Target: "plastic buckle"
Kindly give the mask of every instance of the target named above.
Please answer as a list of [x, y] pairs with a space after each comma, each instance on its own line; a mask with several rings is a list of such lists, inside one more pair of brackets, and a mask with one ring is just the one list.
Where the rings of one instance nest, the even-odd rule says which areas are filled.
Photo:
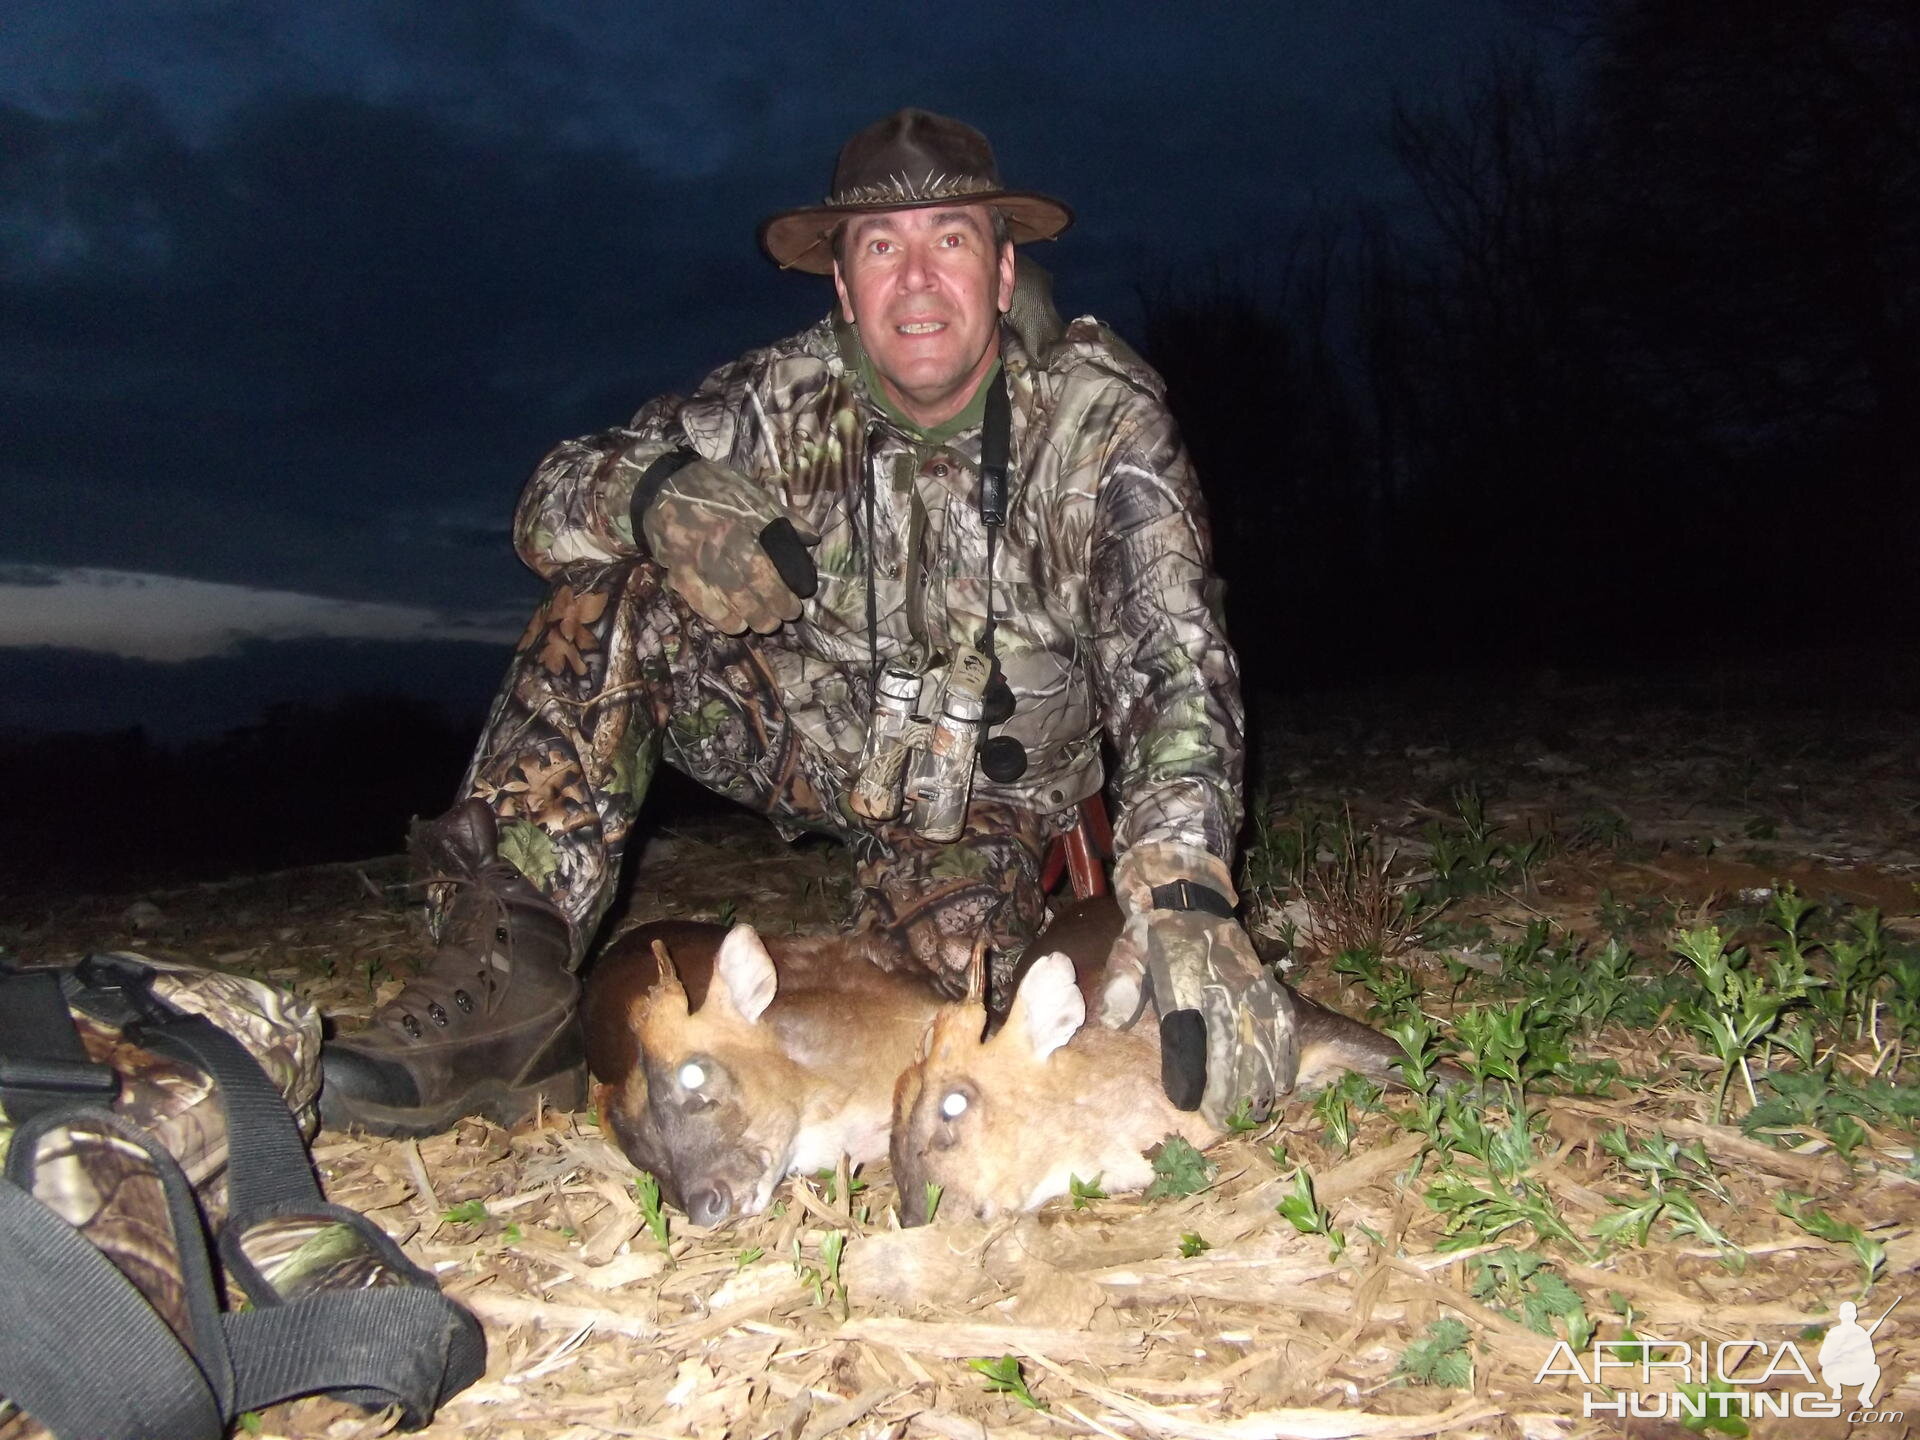
[[180, 1017], [179, 1013], [152, 994], [152, 983], [155, 973], [152, 966], [131, 957], [108, 953], [93, 953], [83, 958], [73, 969], [74, 978], [86, 989], [104, 995], [117, 997], [132, 1015], [121, 1028], [129, 1040], [138, 1044], [142, 1025], [163, 1025]]

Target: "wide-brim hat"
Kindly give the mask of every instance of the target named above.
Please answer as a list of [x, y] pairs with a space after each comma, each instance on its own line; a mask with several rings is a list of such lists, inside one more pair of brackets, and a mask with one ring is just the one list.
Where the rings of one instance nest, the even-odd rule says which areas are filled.
[[991, 204], [1006, 216], [1010, 237], [1016, 244], [1055, 238], [1073, 222], [1073, 211], [1059, 199], [1035, 192], [1008, 189], [1002, 183], [991, 147], [983, 133], [960, 121], [908, 107], [856, 133], [840, 151], [828, 197], [820, 204], [782, 211], [765, 220], [758, 229], [761, 247], [781, 268], [828, 275], [833, 267], [831, 237], [841, 222], [854, 215], [948, 204]]

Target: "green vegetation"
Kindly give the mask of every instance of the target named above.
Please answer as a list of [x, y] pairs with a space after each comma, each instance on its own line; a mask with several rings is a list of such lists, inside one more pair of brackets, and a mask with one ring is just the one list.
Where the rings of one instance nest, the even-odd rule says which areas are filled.
[[1380, 1085], [1357, 1073], [1348, 1073], [1322, 1091], [1313, 1101], [1313, 1113], [1322, 1125], [1322, 1143], [1330, 1148], [1337, 1147], [1342, 1157], [1350, 1153], [1358, 1129], [1354, 1108], [1358, 1106], [1362, 1117], [1377, 1110], [1384, 1092]]
[[1311, 1176], [1303, 1166], [1295, 1174], [1293, 1192], [1279, 1201], [1276, 1207], [1277, 1212], [1303, 1234], [1320, 1235], [1329, 1241], [1331, 1258], [1337, 1259], [1344, 1251], [1347, 1243], [1344, 1231], [1334, 1225], [1331, 1211], [1319, 1203], [1315, 1195]]
[[[1348, 989], [1343, 1005], [1396, 1042], [1404, 1094], [1350, 1075], [1311, 1100], [1321, 1146], [1335, 1157], [1351, 1154], [1370, 1116], [1382, 1111], [1425, 1143], [1406, 1177], [1441, 1223], [1443, 1248], [1501, 1247], [1469, 1262], [1475, 1297], [1537, 1331], [1586, 1346], [1596, 1326], [1550, 1257], [1592, 1262], [1617, 1249], [1663, 1243], [1702, 1248], [1732, 1271], [1747, 1266], [1757, 1217], [1731, 1192], [1733, 1142], [1641, 1122], [1594, 1135], [1576, 1209], [1549, 1169], [1548, 1117], [1562, 1096], [1669, 1098], [1674, 1112], [1786, 1147], [1826, 1149], [1852, 1167], [1884, 1163], [1888, 1136], [1900, 1135], [1910, 1156], [1920, 1135], [1920, 947], [1891, 935], [1877, 910], [1824, 907], [1787, 885], [1742, 892], [1717, 908], [1680, 913], [1668, 900], [1596, 896], [1593, 934], [1574, 933], [1537, 911], [1504, 928], [1472, 910], [1474, 898], [1520, 890], [1550, 857], [1575, 852], [1620, 855], [1636, 845], [1630, 824], [1612, 812], [1588, 813], [1570, 832], [1511, 835], [1493, 821], [1478, 791], [1467, 786], [1424, 832], [1428, 867], [1380, 868], [1378, 842], [1313, 815], [1264, 819], [1248, 862], [1249, 888], [1269, 914], [1293, 916], [1292, 945], [1376, 931], [1372, 942], [1311, 950]], [[1853, 1258], [1863, 1294], [1886, 1266], [1885, 1242], [1801, 1194], [1775, 1194], [1779, 1214]], [[1399, 1373], [1415, 1383], [1463, 1383], [1471, 1358], [1442, 1321], [1406, 1352]], [[1301, 1168], [1276, 1210], [1298, 1230], [1345, 1243]], [[1422, 915], [1415, 946], [1401, 946], [1378, 921], [1381, 915]], [[1343, 903], [1365, 913], [1331, 920], [1318, 912]], [[1285, 1142], [1269, 1147], [1276, 1167], [1290, 1169]], [[1726, 1429], [1734, 1417], [1707, 1416], [1707, 1426]]]
[[1413, 1384], [1468, 1388], [1472, 1383], [1472, 1355], [1469, 1346], [1471, 1332], [1464, 1322], [1451, 1315], [1434, 1321], [1402, 1354], [1394, 1375]]
[[1838, 1220], [1827, 1211], [1813, 1206], [1808, 1196], [1790, 1191], [1777, 1193], [1774, 1199], [1775, 1207], [1806, 1232], [1828, 1243], [1847, 1246], [1852, 1251], [1862, 1267], [1861, 1292], [1863, 1296], [1879, 1276], [1886, 1263], [1885, 1244], [1868, 1236], [1859, 1226]]
[[1024, 1406], [1035, 1411], [1046, 1411], [1047, 1407], [1034, 1397], [1026, 1382], [1020, 1362], [1012, 1355], [1004, 1355], [994, 1359], [970, 1358], [967, 1363], [970, 1368], [984, 1377], [985, 1387], [990, 1393], [1007, 1394]]
[[669, 1250], [669, 1223], [663, 1207], [659, 1183], [651, 1173], [641, 1171], [634, 1182], [635, 1197], [647, 1227], [664, 1253]]
[[1595, 1330], [1578, 1293], [1541, 1255], [1504, 1247], [1471, 1262], [1472, 1294], [1478, 1300], [1540, 1334], [1565, 1339], [1576, 1352], [1586, 1350]]
[[1144, 1194], [1147, 1199], [1185, 1196], [1197, 1193], [1211, 1185], [1216, 1166], [1191, 1144], [1182, 1138], [1170, 1135], [1150, 1155], [1155, 1178]]

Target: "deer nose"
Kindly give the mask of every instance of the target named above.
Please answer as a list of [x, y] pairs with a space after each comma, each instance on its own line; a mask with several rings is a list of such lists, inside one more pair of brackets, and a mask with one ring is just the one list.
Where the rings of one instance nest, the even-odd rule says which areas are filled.
[[732, 1212], [734, 1202], [731, 1190], [724, 1182], [716, 1180], [690, 1190], [687, 1196], [686, 1214], [693, 1222], [704, 1227], [711, 1227], [727, 1219]]
[[902, 1228], [913, 1228], [927, 1225], [931, 1221], [924, 1187], [917, 1187], [901, 1182], [898, 1209]]

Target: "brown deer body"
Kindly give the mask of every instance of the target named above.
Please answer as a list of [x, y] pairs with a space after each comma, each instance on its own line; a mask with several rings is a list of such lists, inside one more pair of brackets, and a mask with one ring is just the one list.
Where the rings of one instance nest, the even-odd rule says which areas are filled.
[[[1106, 979], [1097, 958], [1090, 964], [1084, 947], [1055, 951], [1050, 933], [1034, 946], [1003, 1024], [994, 1027], [976, 999], [943, 1007], [911, 1067], [901, 1074], [896, 1088], [890, 1154], [904, 1224], [925, 1224], [938, 1186], [938, 1213], [988, 1217], [1034, 1209], [1068, 1192], [1074, 1176], [1115, 1195], [1145, 1188], [1154, 1176], [1145, 1152], [1172, 1134], [1203, 1148], [1222, 1136], [1197, 1114], [1176, 1109], [1162, 1091], [1159, 1034], [1149, 1018], [1122, 1031], [1087, 1022], [1090, 1011], [1101, 1007]], [[1350, 1070], [1393, 1083], [1400, 1051], [1388, 1038], [1288, 989], [1300, 1064], [1296, 1087], [1313, 1089]], [[1065, 938], [1096, 932], [1106, 917], [1068, 912]]]
[[[1084, 1023], [1089, 1009], [1099, 1007], [1106, 959], [1121, 926], [1115, 902], [1106, 897], [1067, 906], [1034, 944], [1003, 1025], [994, 1026], [983, 1000], [951, 1004], [925, 976], [881, 969], [889, 958], [855, 935], [761, 938], [748, 927], [662, 921], [623, 935], [589, 972], [582, 1008], [600, 1119], [633, 1164], [655, 1175], [667, 1200], [703, 1226], [764, 1210], [784, 1176], [891, 1156], [906, 1223], [923, 1222], [927, 1181], [943, 1186], [943, 1207], [983, 1214], [1030, 1209], [1067, 1190], [1070, 1176], [1100, 1180], [1110, 1194], [1141, 1188], [1152, 1176], [1143, 1152], [1171, 1132], [1203, 1145], [1219, 1137], [1194, 1113], [1174, 1110], [1161, 1089], [1158, 1033], [1150, 1018], [1124, 1031]], [[1386, 1079], [1399, 1052], [1385, 1037], [1291, 993], [1304, 1086], [1351, 1068]], [[656, 959], [655, 941], [672, 957], [664, 969]]]
[[[765, 942], [750, 928], [663, 921], [628, 933], [597, 961], [588, 977], [582, 1011], [596, 1104], [603, 1122], [633, 1164], [655, 1175], [667, 1200], [703, 1226], [763, 1210], [783, 1177], [833, 1167], [844, 1152], [856, 1163], [878, 1161], [887, 1153], [893, 1084], [943, 1000], [926, 976], [882, 971], [857, 936], [785, 937]], [[672, 956], [664, 972], [655, 957], [655, 941]]]

